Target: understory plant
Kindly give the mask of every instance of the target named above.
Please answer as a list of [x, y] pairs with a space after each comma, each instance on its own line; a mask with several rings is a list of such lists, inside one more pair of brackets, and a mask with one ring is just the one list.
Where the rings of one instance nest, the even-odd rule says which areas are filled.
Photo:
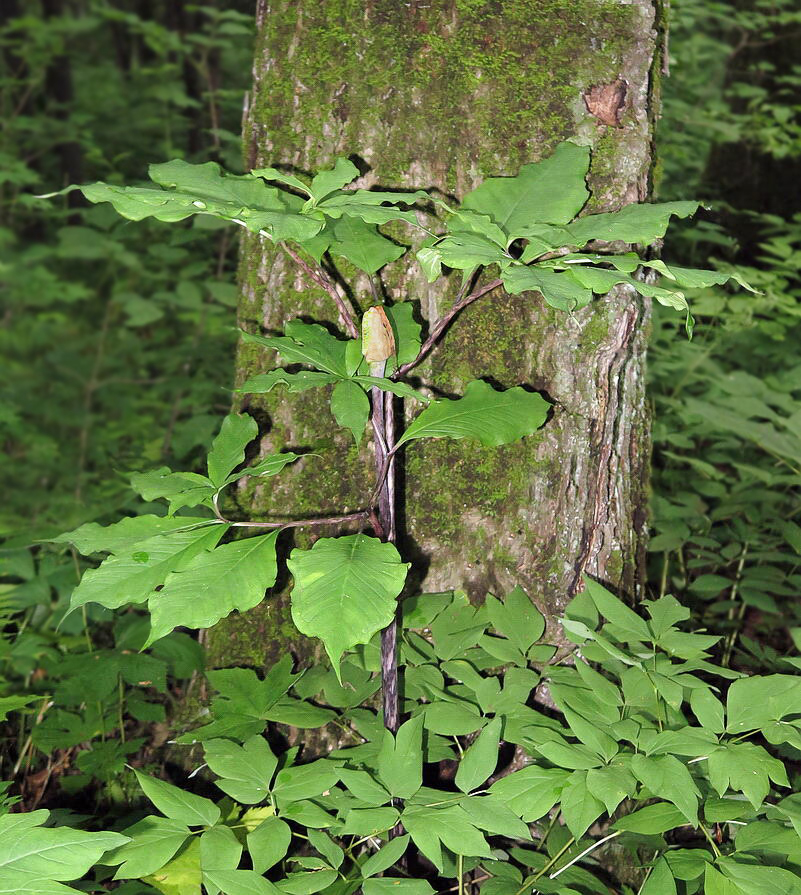
[[[72, 611], [97, 603], [110, 611], [146, 604], [150, 614], [149, 648], [179, 628], [202, 629], [260, 603], [279, 575], [279, 533], [292, 527], [345, 524], [359, 530], [292, 549], [285, 561], [292, 578], [291, 612], [299, 632], [320, 640], [331, 662], [303, 669], [287, 656], [261, 678], [249, 668], [222, 668], [207, 674], [215, 695], [206, 724], [178, 736], [204, 773], [226, 796], [217, 800], [136, 771], [143, 793], [159, 813], [137, 814], [111, 833], [48, 827], [46, 811], [0, 817], [0, 878], [9, 890], [32, 885], [45, 895], [95, 869], [83, 890], [104, 891], [116, 879], [121, 891], [261, 895], [400, 891], [412, 895], [479, 887], [489, 895], [608, 892], [621, 856], [644, 869], [637, 884], [614, 883], [617, 890], [644, 895], [801, 892], [801, 806], [779, 757], [801, 747], [801, 679], [790, 673], [748, 678], [708, 661], [715, 637], [686, 629], [689, 612], [669, 595], [645, 604], [646, 620], [592, 579], [568, 607], [561, 627], [574, 648], [559, 651], [547, 641], [545, 620], [520, 588], [475, 607], [459, 592], [404, 595], [408, 569], [396, 546], [395, 467], [399, 453], [423, 438], [471, 438], [491, 447], [526, 437], [547, 423], [549, 402], [517, 383], [501, 391], [478, 378], [458, 398], [435, 400], [404, 378], [431, 352], [461, 309], [500, 287], [513, 294], [534, 290], [566, 314], [619, 286], [687, 312], [683, 288], [724, 283], [731, 274], [682, 268], [611, 250], [612, 242], [647, 245], [663, 237], [670, 217], [692, 215], [697, 202], [629, 206], [618, 212], [578, 216], [587, 201], [588, 148], [564, 142], [548, 160], [524, 166], [516, 177], [487, 179], [455, 208], [422, 192], [345, 190], [359, 172], [346, 158], [307, 181], [271, 167], [234, 177], [212, 163], [195, 166], [177, 161], [150, 168], [157, 188], [81, 187], [90, 202], [110, 202], [123, 216], [176, 221], [198, 213], [231, 220], [274, 241], [335, 302], [343, 333], [301, 320], [288, 321], [282, 335], [243, 334], [288, 364], [250, 378], [242, 393], [329, 388], [332, 417], [358, 441], [372, 428], [375, 468], [360, 509], [334, 517], [256, 521], [229, 518], [224, 490], [245, 477], [271, 478], [293, 463], [315, 463], [315, 456], [286, 451], [244, 462], [259, 426], [247, 413], [227, 415], [207, 457], [206, 475], [161, 469], [135, 475], [131, 484], [147, 502], [166, 500], [167, 512], [131, 516], [107, 527], [89, 523], [56, 539], [86, 556], [108, 555], [85, 573], [70, 597]], [[423, 335], [410, 302], [371, 306], [360, 321], [329, 271], [332, 259], [343, 257], [371, 277], [405, 252], [377, 228], [397, 220], [424, 234], [415, 256], [432, 283], [448, 269], [462, 272], [462, 287], [452, 307]], [[283, 738], [280, 724], [302, 730], [324, 728], [331, 750], [320, 756]], [[416, 402], [422, 409], [402, 430], [394, 398]], [[644, 266], [663, 278], [658, 286], [636, 274]]]

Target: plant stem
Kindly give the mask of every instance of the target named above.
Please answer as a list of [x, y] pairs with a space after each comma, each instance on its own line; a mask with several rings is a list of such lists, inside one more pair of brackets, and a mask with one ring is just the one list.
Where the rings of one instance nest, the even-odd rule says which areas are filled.
[[280, 242], [280, 246], [305, 273], [319, 286], [329, 294], [337, 307], [341, 322], [350, 337], [354, 339], [359, 338], [359, 330], [356, 324], [351, 308], [349, 308], [345, 298], [336, 284], [322, 267], [315, 267], [308, 263], [293, 249], [285, 242]]
[[434, 325], [431, 329], [428, 337], [423, 344], [416, 358], [400, 367], [392, 374], [391, 379], [398, 380], [421, 362], [431, 350], [439, 338], [458, 313], [474, 301], [502, 285], [502, 280], [496, 279], [465, 296], [460, 295], [451, 307]]
[[464, 860], [463, 855], [459, 854], [457, 858], [458, 895], [464, 895]]
[[[376, 523], [379, 529], [376, 533], [383, 540], [390, 543], [396, 542], [395, 493], [395, 463], [391, 453], [395, 443], [394, 411], [391, 394], [374, 387], [371, 391], [371, 421], [375, 437], [375, 467], [378, 483]], [[385, 727], [394, 734], [399, 726], [398, 676], [397, 669], [397, 624], [395, 619], [381, 632], [382, 695]], [[383, 377], [386, 362], [372, 363], [369, 372], [374, 376]]]

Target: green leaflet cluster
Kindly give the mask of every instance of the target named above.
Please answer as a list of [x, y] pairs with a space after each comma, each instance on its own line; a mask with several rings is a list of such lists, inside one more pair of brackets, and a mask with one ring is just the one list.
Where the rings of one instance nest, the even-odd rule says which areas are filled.
[[[748, 678], [710, 664], [707, 653], [716, 638], [682, 629], [690, 613], [669, 595], [645, 604], [647, 619], [634, 612], [598, 584], [587, 579], [587, 590], [568, 606], [563, 630], [582, 647], [574, 666], [559, 664], [555, 647], [542, 641], [545, 621], [519, 587], [501, 601], [489, 594], [483, 607], [472, 606], [460, 592], [420, 595], [403, 600], [401, 654], [407, 720], [393, 737], [370, 700], [380, 683], [378, 638], [345, 656], [338, 675], [321, 664], [294, 674], [288, 657], [261, 679], [249, 669], [224, 669], [208, 674], [216, 695], [209, 723], [180, 737], [179, 743], [202, 742], [205, 762], [224, 797], [216, 801], [137, 772], [143, 791], [157, 811], [118, 833], [85, 834], [61, 827], [31, 841], [0, 838], [0, 880], [39, 873], [45, 848], [82, 837], [95, 850], [46, 879], [71, 880], [98, 859], [117, 880], [140, 879], [162, 892], [185, 891], [232, 895], [297, 895], [398, 892], [423, 895], [468, 871], [492, 894], [608, 895], [609, 889], [596, 872], [599, 849], [610, 838], [649, 870], [642, 894], [770, 895], [801, 892], [801, 796], [789, 794], [786, 770], [769, 746], [800, 743], [801, 678], [787, 674]], [[295, 747], [282, 751], [263, 735], [268, 720], [309, 728], [329, 724], [349, 733], [342, 748], [309, 762]], [[526, 756], [522, 767], [505, 768], [500, 744], [513, 744]], [[457, 766], [452, 780], [437, 782], [436, 767], [445, 760]], [[558, 712], [542, 709], [535, 694], [546, 684]], [[408, 865], [400, 861], [413, 845], [428, 863]]]
[[[146, 603], [152, 617], [147, 647], [179, 627], [206, 628], [236, 610], [242, 613], [260, 603], [278, 575], [276, 545], [281, 523], [270, 533], [219, 543], [235, 525], [220, 514], [222, 490], [245, 476], [269, 478], [300, 458], [292, 451], [268, 455], [245, 467], [245, 448], [258, 434], [256, 421], [246, 414], [227, 416], [207, 458], [207, 475], [173, 472], [166, 468], [133, 476], [132, 485], [147, 502], [162, 498], [169, 503], [169, 516], [135, 516], [105, 527], [92, 522], [53, 540], [71, 544], [83, 555], [110, 554], [95, 568], [87, 570], [71, 596], [71, 611], [94, 602], [111, 609]], [[302, 633], [321, 638], [336, 668], [341, 653], [367, 640], [391, 622], [408, 569], [395, 547], [363, 534], [319, 540], [310, 550], [293, 549], [287, 565], [295, 580], [291, 595], [293, 620]], [[487, 444], [502, 444], [532, 433], [544, 423], [549, 405], [538, 395], [517, 387], [500, 392], [480, 380], [469, 384], [464, 398], [431, 402], [410, 425], [399, 444], [425, 437], [473, 438]], [[407, 387], [373, 376], [346, 378], [344, 362], [349, 343], [338, 340], [320, 326], [296, 323], [287, 328], [292, 335], [271, 340], [293, 360], [300, 356], [322, 368], [305, 375], [342, 376], [339, 385], [351, 383], [361, 392], [363, 379], [393, 392]], [[286, 376], [290, 386], [301, 373], [278, 372]], [[196, 515], [174, 515], [190, 507]]]
[[[578, 309], [621, 284], [688, 314], [688, 331], [693, 327], [683, 289], [724, 283], [731, 279], [750, 289], [736, 273], [681, 268], [658, 261], [644, 262], [634, 253], [608, 250], [622, 243], [650, 245], [664, 236], [671, 216], [690, 217], [700, 204], [693, 201], [630, 205], [617, 212], [579, 216], [589, 197], [585, 181], [590, 163], [590, 148], [565, 141], [548, 158], [522, 167], [515, 177], [490, 178], [466, 196], [458, 210], [422, 191], [393, 192], [343, 188], [359, 176], [359, 171], [348, 159], [338, 159], [333, 169], [318, 173], [309, 183], [274, 168], [257, 169], [247, 175], [231, 175], [212, 162], [193, 166], [179, 160], [150, 166], [150, 177], [161, 189], [96, 184], [79, 188], [90, 202], [110, 202], [120, 214], [136, 221], [148, 217], [174, 222], [200, 213], [235, 222], [276, 242], [295, 242], [318, 262], [325, 253], [346, 259], [369, 275], [402, 256], [406, 249], [380, 234], [376, 226], [400, 220], [427, 234], [415, 256], [431, 283], [440, 277], [444, 267], [462, 271], [466, 280], [480, 268], [497, 266], [505, 289], [513, 295], [535, 290], [552, 306], [567, 311]], [[446, 214], [444, 234], [421, 222], [433, 206]], [[641, 265], [662, 276], [664, 285], [655, 285], [633, 275]]]

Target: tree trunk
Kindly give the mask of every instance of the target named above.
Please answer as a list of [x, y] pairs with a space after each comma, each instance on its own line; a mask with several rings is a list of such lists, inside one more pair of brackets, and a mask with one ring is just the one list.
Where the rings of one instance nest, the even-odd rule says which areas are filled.
[[[537, 2], [350, 0], [259, 0], [254, 82], [245, 131], [248, 166], [278, 165], [294, 171], [315, 171], [342, 155], [356, 155], [363, 161], [360, 187], [433, 188], [458, 199], [488, 176], [515, 174], [521, 165], [547, 156], [561, 140], [572, 138], [592, 146], [591, 210], [612, 210], [648, 197], [658, 53], [658, 8], [649, 0], [541, 0]], [[463, 312], [429, 362], [418, 368], [420, 383], [458, 394], [470, 379], [483, 377], [503, 387], [529, 383], [555, 403], [552, 417], [538, 435], [496, 450], [449, 439], [410, 447], [403, 462], [400, 549], [423, 570], [414, 585], [429, 591], [463, 587], [474, 600], [522, 585], [549, 619], [557, 618], [587, 572], [633, 598], [639, 594], [646, 527], [649, 421], [643, 385], [649, 306], [625, 288], [572, 315], [548, 308], [536, 292], [514, 297], [494, 293]], [[263, 449], [310, 447], [322, 456], [237, 495], [243, 513], [254, 518], [345, 511], [363, 506], [371, 488], [369, 447], [354, 449], [330, 423], [324, 395], [271, 395], [245, 405], [267, 425]], [[240, 325], [250, 331], [274, 330], [294, 316], [337, 322], [328, 298], [265, 240], [247, 238], [242, 251]], [[303, 640], [293, 632], [285, 597], [273, 595], [255, 612], [223, 622], [211, 634], [211, 661], [268, 663]], [[387, 300], [415, 300], [425, 321], [437, 318], [452, 300], [458, 283], [428, 285], [410, 253], [382, 284]], [[275, 355], [241, 344], [238, 357], [238, 380], [276, 365]], [[343, 267], [340, 271], [361, 311], [373, 302], [365, 276]]]

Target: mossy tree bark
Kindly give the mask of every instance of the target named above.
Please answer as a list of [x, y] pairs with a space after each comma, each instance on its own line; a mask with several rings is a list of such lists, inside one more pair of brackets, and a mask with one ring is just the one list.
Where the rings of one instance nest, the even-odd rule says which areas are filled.
[[[523, 0], [506, 4], [488, 0], [411, 0], [260, 0], [253, 89], [246, 121], [248, 166], [277, 165], [295, 171], [316, 171], [340, 155], [356, 155], [364, 162], [360, 187], [431, 188], [459, 198], [487, 176], [516, 173], [520, 165], [547, 156], [560, 141], [570, 137], [592, 145], [591, 210], [613, 210], [648, 194], [655, 85], [659, 51], [658, 8], [649, 0]], [[496, 293], [464, 311], [419, 376], [421, 384], [436, 384], [445, 394], [461, 392], [467, 380], [482, 377], [505, 387], [528, 383], [554, 401], [554, 414], [539, 435], [496, 450], [449, 440], [409, 449], [403, 477], [402, 542], [424, 571], [417, 583], [428, 590], [464, 587], [473, 599], [522, 585], [549, 618], [557, 616], [588, 572], [634, 598], [640, 587], [650, 433], [643, 381], [649, 305], [628, 291], [620, 291], [571, 316], [548, 308], [536, 292], [514, 297]], [[264, 450], [311, 445], [323, 456], [237, 496], [243, 512], [255, 518], [349, 510], [363, 506], [371, 485], [369, 447], [353, 448], [344, 434], [332, 432], [324, 396], [307, 393], [290, 399], [284, 393], [246, 404], [265, 424]], [[251, 331], [275, 330], [296, 315], [337, 325], [331, 301], [265, 240], [247, 239], [242, 254], [240, 324]], [[285, 598], [275, 595], [249, 616], [231, 618], [211, 632], [212, 661], [261, 663], [297, 647]], [[449, 289], [428, 285], [410, 253], [404, 274], [390, 272], [381, 285], [389, 301], [415, 300], [425, 321], [438, 317], [454, 297], [457, 276]], [[242, 378], [275, 365], [275, 357], [242, 344], [237, 371]], [[356, 270], [340, 270], [361, 310], [372, 302], [368, 282]]]

